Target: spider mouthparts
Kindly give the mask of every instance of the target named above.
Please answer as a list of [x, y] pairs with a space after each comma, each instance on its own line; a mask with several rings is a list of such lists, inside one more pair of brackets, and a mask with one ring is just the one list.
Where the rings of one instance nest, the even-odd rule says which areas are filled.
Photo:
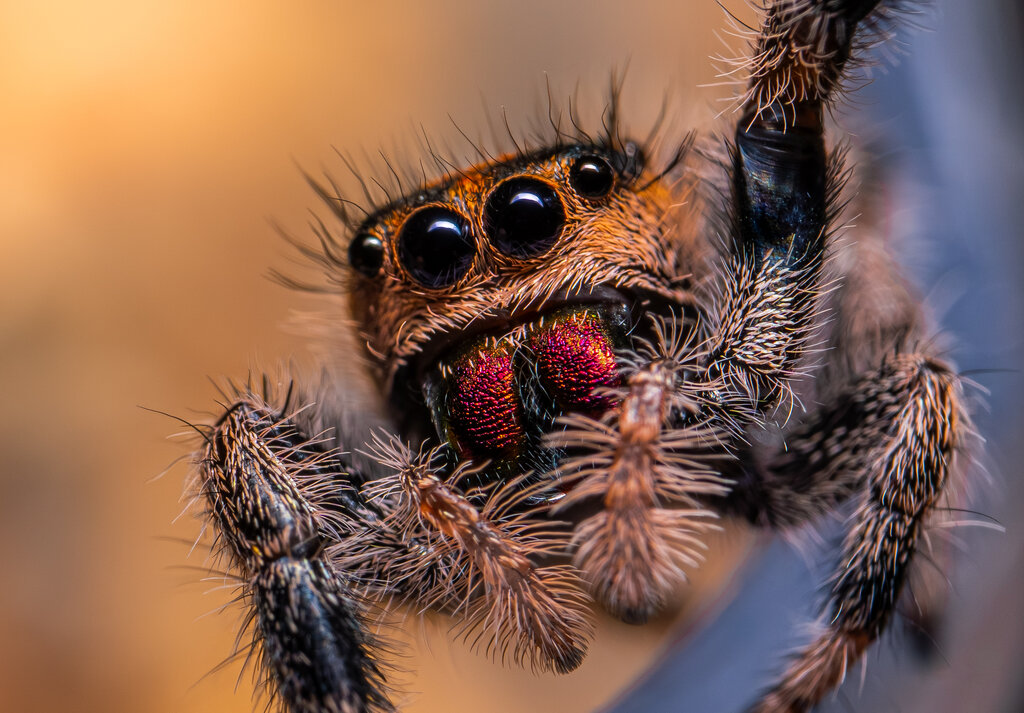
[[457, 347], [439, 360], [424, 379], [423, 392], [440, 437], [450, 443], [459, 456], [521, 471], [523, 466], [536, 469], [543, 464], [517, 462], [522, 454], [541, 451], [541, 439], [561, 413], [580, 412], [598, 416], [617, 402], [610, 389], [621, 384], [615, 351], [625, 343], [631, 323], [628, 307], [621, 303], [563, 305], [496, 336], [481, 336]]

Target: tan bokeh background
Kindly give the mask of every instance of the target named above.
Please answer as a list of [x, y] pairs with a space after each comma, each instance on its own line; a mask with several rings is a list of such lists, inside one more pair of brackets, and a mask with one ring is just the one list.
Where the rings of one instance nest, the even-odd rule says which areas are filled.
[[[202, 579], [203, 552], [185, 557], [199, 526], [189, 515], [175, 521], [188, 464], [180, 463], [153, 480], [188, 449], [182, 442], [165, 439], [181, 427], [139, 405], [189, 417], [211, 407], [217, 393], [206, 377], [244, 377], [252, 366], [285, 360], [303, 344], [280, 327], [309, 301], [266, 280], [265, 273], [293, 257], [268, 223], [269, 217], [303, 235], [309, 207], [319, 207], [295, 167], [340, 169], [331, 146], [357, 153], [395, 144], [418, 129], [443, 140], [459, 138], [447, 115], [475, 133], [489, 110], [505, 105], [515, 126], [541, 114], [546, 71], [561, 100], [579, 81], [584, 96], [600, 97], [611, 71], [629, 63], [628, 112], [640, 127], [650, 124], [664, 94], [680, 96], [679, 115], [710, 117], [716, 92], [693, 89], [713, 76], [706, 58], [719, 44], [709, 30], [721, 17], [713, 2], [678, 8], [616, 3], [475, 3], [235, 2], [135, 3], [104, 0], [88, 3], [0, 3], [0, 328], [0, 563], [0, 711], [250, 711], [251, 680], [235, 665], [203, 678], [232, 651], [238, 610], [210, 616], [231, 594]], [[420, 661], [421, 635], [403, 665], [422, 674], [404, 676], [411, 710], [588, 710], [629, 681], [656, 652], [670, 618], [642, 630], [606, 623], [595, 655], [577, 676], [559, 680], [503, 670], [460, 649], [434, 643]]]

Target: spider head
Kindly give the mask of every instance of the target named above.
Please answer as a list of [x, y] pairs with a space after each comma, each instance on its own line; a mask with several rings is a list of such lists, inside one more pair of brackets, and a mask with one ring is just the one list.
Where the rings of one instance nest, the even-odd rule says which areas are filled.
[[669, 188], [646, 164], [637, 144], [627, 143], [617, 148], [592, 144], [574, 144], [502, 157], [439, 181], [378, 210], [360, 225], [349, 247], [349, 263], [358, 277], [351, 305], [371, 356], [380, 368], [383, 388], [401, 417], [422, 421], [424, 405], [440, 435], [464, 458], [488, 459], [520, 468], [523, 454], [536, 454], [540, 437], [564, 411], [599, 412], [610, 404], [601, 389], [619, 383], [615, 351], [626, 345], [645, 312], [687, 304], [685, 282], [680, 276], [680, 243], [693, 233], [686, 200], [687, 183]]

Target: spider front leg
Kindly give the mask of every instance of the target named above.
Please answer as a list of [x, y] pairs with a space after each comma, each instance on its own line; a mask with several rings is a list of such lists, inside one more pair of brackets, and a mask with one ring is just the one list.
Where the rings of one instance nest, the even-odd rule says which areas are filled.
[[[358, 530], [371, 512], [362, 504], [354, 487], [359, 482], [318, 444], [305, 437], [297, 427], [254, 395], [246, 395], [230, 408], [211, 431], [200, 464], [203, 494], [226, 550], [243, 581], [244, 597], [250, 602], [271, 688], [276, 689], [291, 713], [362, 712], [390, 709], [373, 651], [373, 642], [363, 623], [363, 607], [347, 580], [338, 572], [324, 550], [332, 540]], [[322, 502], [314, 502], [313, 494], [322, 495]], [[328, 494], [322, 486], [332, 485]]]
[[[830, 171], [823, 136], [823, 107], [834, 82], [806, 74], [791, 79], [791, 97], [780, 90], [764, 101], [760, 84], [777, 81], [770, 73], [756, 79], [736, 133], [732, 171], [731, 250], [721, 274], [723, 285], [698, 327], [710, 335], [698, 349], [686, 341], [682, 315], [663, 324], [654, 342], [635, 355], [619, 390], [619, 406], [601, 419], [576, 415], [561, 419], [568, 429], [552, 442], [584, 454], [558, 465], [562, 477], [576, 484], [561, 508], [600, 498], [603, 508], [577, 526], [575, 562], [590, 580], [596, 596], [605, 608], [625, 621], [642, 622], [663, 605], [672, 587], [683, 578], [683, 568], [700, 562], [701, 535], [713, 526], [707, 504], [728, 490], [714, 470], [728, 457], [747, 429], [783, 398], [794, 369], [805, 352], [808, 335], [815, 320], [822, 260], [830, 218], [829, 201], [837, 187], [836, 171]], [[812, 29], [848, 45], [856, 21], [837, 17], [832, 25], [805, 27], [810, 5], [785, 1], [770, 9], [766, 37], [797, 46]], [[758, 61], [797, 72], [795, 54], [773, 60], [764, 46]]]
[[818, 318], [822, 287], [821, 269], [842, 182], [841, 157], [828, 155], [824, 139], [824, 114], [838, 92], [842, 74], [862, 24], [875, 21], [876, 1], [860, 0], [779, 0], [768, 7], [749, 65], [750, 78], [735, 131], [731, 177], [732, 202], [729, 212], [729, 255], [708, 327], [710, 335], [695, 381], [707, 387], [703, 395], [706, 411], [737, 437], [789, 394], [789, 383], [807, 351], [809, 334]]
[[309, 438], [286, 414], [275, 410], [254, 394], [243, 394], [212, 429], [200, 465], [203, 490], [211, 517], [244, 584], [244, 596], [251, 604], [271, 688], [276, 688], [290, 713], [391, 711], [366, 620], [364, 600], [370, 594], [404, 600], [421, 609], [434, 608], [467, 618], [461, 630], [498, 658], [510, 657], [538, 668], [567, 672], [581, 664], [592, 628], [582, 583], [573, 569], [563, 564], [538, 565], [536, 560], [564, 550], [566, 534], [550, 521], [536, 518], [527, 503], [542, 496], [547, 485], [528, 485], [521, 479], [485, 489], [464, 486], [474, 472], [462, 466], [449, 476], [437, 451], [415, 454], [398, 440], [379, 437], [369, 449], [381, 472], [371, 481], [338, 456], [329, 439]]

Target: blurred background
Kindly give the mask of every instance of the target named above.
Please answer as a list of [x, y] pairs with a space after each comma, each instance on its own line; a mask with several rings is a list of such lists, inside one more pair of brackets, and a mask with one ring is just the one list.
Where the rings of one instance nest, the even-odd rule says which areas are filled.
[[[505, 106], [512, 126], [523, 126], [546, 112], [546, 77], [560, 105], [578, 83], [594, 127], [610, 72], [629, 64], [625, 95], [626, 121], [644, 133], [668, 95], [675, 127], [711, 127], [728, 89], [699, 86], [716, 81], [708, 56], [722, 52], [723, 11], [713, 1], [653, 2], [231, 2], [135, 3], [103, 0], [90, 3], [0, 3], [0, 428], [0, 711], [251, 711], [252, 681], [237, 663], [212, 672], [233, 650], [238, 610], [216, 613], [232, 595], [216, 581], [202, 582], [205, 552], [188, 553], [200, 525], [182, 510], [188, 440], [166, 438], [181, 427], [138, 406], [200, 420], [218, 395], [208, 378], [237, 377], [305, 352], [305, 341], [286, 326], [294, 312], [316, 307], [309, 298], [276, 286], [264, 276], [295, 259], [268, 222], [273, 219], [301, 236], [316, 201], [295, 166], [344, 174], [332, 147], [358, 155], [401, 146], [416, 132], [461, 145], [453, 121], [474, 136]], [[1016, 0], [947, 1], [916, 19], [923, 28], [902, 37], [907, 54], [888, 67], [837, 118], [882, 157], [892, 186], [892, 232], [908, 239], [907, 267], [956, 341], [955, 360], [990, 392], [976, 424], [988, 442], [983, 464], [991, 475], [977, 507], [1006, 526], [1007, 534], [962, 530], [965, 549], [954, 572], [950, 616], [939, 636], [939, 654], [922, 660], [897, 636], [877, 648], [862, 683], [853, 679], [832, 707], [839, 710], [1018, 712], [1024, 709], [1024, 487], [1016, 465], [1022, 461], [1022, 335], [1024, 119], [1021, 77], [1024, 16]], [[408, 711], [589, 711], [606, 704], [620, 711], [736, 711], [778, 668], [777, 656], [813, 609], [816, 569], [786, 548], [734, 532], [715, 544], [715, 556], [681, 609], [641, 629], [603, 621], [592, 656], [577, 673], [560, 679], [507, 670], [446, 641], [444, 623], [413, 623], [399, 675]], [[746, 18], [750, 11], [737, 1], [726, 5]]]

